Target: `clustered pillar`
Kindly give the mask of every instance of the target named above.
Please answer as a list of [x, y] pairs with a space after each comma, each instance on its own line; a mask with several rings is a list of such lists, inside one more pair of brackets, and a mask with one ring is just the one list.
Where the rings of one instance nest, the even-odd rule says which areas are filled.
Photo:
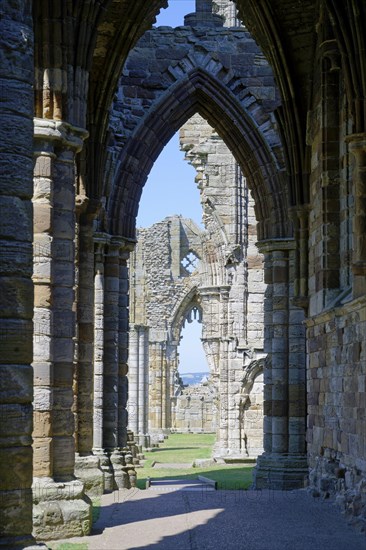
[[128, 363], [129, 331], [129, 272], [127, 262], [131, 251], [133, 247], [126, 246], [125, 248], [120, 249], [120, 267], [119, 274], [120, 278], [119, 307], [119, 333], [118, 344], [119, 348], [118, 357], [119, 372], [118, 383], [118, 446], [125, 449], [127, 445], [127, 435], [128, 415], [127, 411], [128, 393]]
[[51, 120], [35, 119], [35, 130], [34, 233], [34, 283], [35, 287], [34, 316], [34, 445], [33, 517], [35, 535], [47, 539], [87, 534], [91, 526], [91, 505], [84, 495], [84, 485], [74, 477], [75, 451], [73, 406], [74, 342], [76, 321], [74, 309], [75, 293], [75, 155], [82, 147], [86, 132], [61, 122]]
[[136, 478], [132, 463], [131, 450], [128, 446], [126, 405], [128, 392], [127, 381], [127, 349], [128, 341], [127, 337], [128, 323], [127, 269], [128, 247], [123, 240], [115, 239], [105, 234], [97, 234], [93, 237], [95, 241], [94, 310], [94, 389], [93, 454], [99, 458], [101, 468], [104, 474], [104, 491], [111, 491], [118, 488], [130, 488], [130, 478]]
[[255, 474], [255, 487], [260, 488], [268, 487], [278, 489], [288, 489], [302, 487], [307, 475], [307, 463], [305, 451], [305, 428], [306, 408], [305, 404], [306, 386], [305, 361], [305, 330], [302, 324], [304, 312], [293, 304], [293, 284], [295, 272], [294, 240], [281, 239], [271, 241], [263, 241], [257, 244], [265, 256], [265, 281], [267, 288], [265, 299], [265, 351], [268, 355], [264, 371], [265, 390], [264, 399], [264, 452], [258, 459]]
[[[94, 265], [95, 261], [93, 231], [92, 221], [94, 216], [87, 212], [80, 217], [79, 240], [79, 272], [77, 310], [78, 314], [78, 340], [76, 376], [77, 382], [77, 429], [75, 475], [84, 482], [86, 494], [91, 497], [97, 497], [104, 493], [104, 475], [100, 467], [100, 460], [93, 452], [93, 447], [100, 448], [102, 443], [98, 446], [93, 438], [96, 434], [101, 439], [101, 429], [93, 431], [93, 422], [101, 427], [101, 423], [94, 417], [94, 390], [99, 387], [94, 385], [94, 310], [95, 299], [99, 305], [99, 292], [101, 282], [94, 273]], [[98, 413], [101, 417], [100, 403], [98, 400]], [[95, 362], [96, 368], [100, 368], [98, 361]], [[102, 325], [99, 322], [98, 331]], [[102, 382], [99, 378], [96, 382]], [[97, 376], [100, 376], [100, 369]], [[96, 254], [96, 264], [98, 259]]]

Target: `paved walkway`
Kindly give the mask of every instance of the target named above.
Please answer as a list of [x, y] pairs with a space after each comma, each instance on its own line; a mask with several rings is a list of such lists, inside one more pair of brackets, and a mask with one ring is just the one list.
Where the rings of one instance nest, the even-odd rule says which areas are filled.
[[68, 542], [87, 542], [89, 550], [133, 550], [137, 549], [162, 550], [310, 550], [366, 550], [366, 537], [350, 527], [332, 503], [313, 498], [304, 491], [285, 492], [273, 491], [215, 491], [209, 490], [187, 491], [178, 486], [175, 491], [162, 486], [161, 490], [124, 490], [103, 496], [101, 515], [95, 526], [93, 536], [72, 539]]

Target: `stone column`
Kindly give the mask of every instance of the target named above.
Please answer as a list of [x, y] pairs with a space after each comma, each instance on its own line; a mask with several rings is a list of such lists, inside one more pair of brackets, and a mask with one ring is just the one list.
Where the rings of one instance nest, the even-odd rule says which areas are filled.
[[127, 435], [128, 415], [127, 411], [128, 395], [128, 380], [127, 376], [128, 372], [129, 322], [129, 278], [127, 262], [130, 252], [133, 248], [132, 244], [128, 246], [120, 249], [120, 277], [119, 308], [119, 370], [118, 393], [118, 447], [125, 448], [127, 444]]
[[162, 433], [162, 397], [161, 393], [162, 375], [162, 346], [161, 342], [150, 342], [149, 349], [150, 387], [149, 385], [149, 433]]
[[104, 346], [104, 249], [105, 243], [103, 238], [95, 238], [95, 254], [94, 277], [94, 373], [94, 396], [93, 400], [94, 404], [93, 425], [93, 452], [97, 455], [103, 454], [103, 398]]
[[[293, 300], [294, 288], [289, 284], [290, 297], [289, 318], [289, 334], [288, 338], [289, 344], [288, 362], [289, 366], [288, 375], [288, 452], [292, 455], [306, 455], [306, 420], [307, 416], [306, 401], [306, 339], [305, 314], [303, 309], [297, 306], [298, 302]], [[296, 259], [294, 250], [289, 252], [289, 280], [294, 281], [295, 263]], [[306, 292], [301, 295], [306, 297]]]
[[0, 153], [0, 249], [0, 347], [1, 351], [0, 368], [0, 428], [1, 438], [0, 461], [0, 548], [25, 547], [32, 542], [32, 495], [31, 491], [32, 477], [32, 394], [33, 374], [31, 365], [32, 357], [32, 326], [33, 304], [32, 263], [32, 210], [31, 199], [33, 191], [32, 173], [33, 165], [33, 59], [32, 3], [23, 0], [4, 0], [1, 5], [0, 34], [0, 88], [1, 92], [0, 113], [1, 120], [0, 131], [1, 148]]
[[309, 213], [310, 209], [309, 205], [303, 205], [300, 207], [294, 207], [290, 212], [292, 219], [294, 228], [296, 244], [295, 254], [294, 279], [294, 295], [293, 302], [298, 306], [306, 310], [309, 304], [308, 291], [308, 281], [309, 259], [308, 250], [309, 228]]
[[264, 353], [267, 354], [266, 367], [264, 370], [264, 385], [263, 392], [264, 402], [263, 447], [265, 453], [271, 453], [272, 449], [272, 371], [270, 366], [272, 346], [273, 326], [272, 322], [273, 318], [273, 287], [272, 258], [271, 253], [267, 252], [264, 255], [264, 280], [266, 287], [264, 305]]
[[138, 439], [140, 445], [144, 447], [149, 446], [146, 440], [147, 432], [148, 398], [148, 371], [149, 367], [148, 360], [148, 348], [149, 344], [148, 337], [148, 328], [141, 325], [132, 325], [130, 329], [129, 340], [129, 374], [128, 378], [129, 386], [129, 399], [128, 403], [129, 417], [129, 426]]
[[120, 352], [126, 344], [125, 334], [127, 329], [126, 320], [127, 310], [124, 306], [124, 289], [119, 286], [127, 278], [125, 258], [121, 265], [121, 250], [123, 246], [123, 241], [104, 234], [98, 234], [94, 237], [96, 244], [95, 269], [95, 279], [94, 284], [95, 292], [94, 305], [95, 317], [94, 321], [95, 331], [94, 342], [94, 435], [93, 452], [100, 460], [100, 464], [104, 474], [104, 491], [112, 491], [116, 488], [125, 488], [130, 486], [125, 466], [125, 459], [121, 447], [125, 447], [127, 443], [127, 424], [126, 406], [127, 394], [126, 379], [127, 370], [126, 353], [120, 357]]
[[353, 251], [352, 268], [354, 275], [354, 284], [353, 293], [355, 298], [366, 294], [366, 133], [348, 135], [346, 139], [349, 145], [349, 149], [354, 158], [353, 177], [354, 194], [355, 198], [353, 228]]
[[265, 280], [267, 287], [265, 306], [265, 350], [268, 354], [265, 366], [264, 377], [265, 381], [264, 396], [265, 429], [264, 446], [265, 452], [258, 458], [254, 482], [257, 488], [293, 489], [303, 487], [307, 473], [307, 461], [305, 453], [305, 436], [304, 425], [305, 419], [304, 400], [304, 354], [296, 355], [299, 349], [303, 351], [303, 332], [296, 326], [290, 326], [290, 322], [299, 321], [298, 310], [290, 302], [293, 296], [294, 264], [294, 241], [289, 238], [257, 243], [259, 248], [265, 255]]
[[84, 495], [84, 484], [74, 478], [75, 451], [74, 432], [74, 418], [71, 409], [73, 402], [74, 342], [76, 320], [74, 311], [75, 293], [75, 155], [82, 147], [86, 132], [59, 121], [35, 119], [35, 153], [36, 157], [34, 190], [34, 275], [35, 293], [34, 326], [34, 467], [33, 500], [34, 534], [44, 540], [68, 537], [72, 534], [84, 535], [89, 532], [91, 525], [91, 507]]
[[129, 334], [129, 354], [128, 363], [129, 367], [128, 380], [129, 388], [128, 411], [128, 426], [136, 435], [138, 432], [138, 370], [139, 348], [139, 336], [138, 327], [131, 324]]
[[167, 433], [168, 428], [167, 423], [167, 385], [168, 375], [167, 371], [168, 365], [166, 354], [166, 342], [162, 342], [160, 346], [161, 356], [161, 417], [161, 427], [163, 433]]
[[105, 258], [105, 271], [104, 278], [105, 284], [104, 293], [104, 364], [103, 411], [103, 435], [104, 447], [108, 452], [112, 452], [118, 445], [118, 360], [119, 338], [119, 282], [120, 278], [119, 267], [119, 245], [112, 240], [107, 246]]
[[139, 341], [138, 372], [138, 431], [135, 433], [142, 436], [146, 433], [145, 430], [145, 408], [146, 404], [145, 397], [145, 374], [146, 366], [145, 362], [146, 350], [146, 333], [143, 327], [139, 326]]
[[149, 370], [149, 327], [146, 327], [145, 350], [144, 354], [145, 358], [144, 357], [145, 365], [145, 390], [144, 397], [146, 405], [145, 406], [144, 429], [144, 448], [150, 448], [151, 444], [149, 435], [149, 423], [148, 419], [149, 413], [149, 381], [150, 383]]
[[148, 403], [148, 390], [149, 380], [148, 373], [149, 369], [148, 356], [148, 344], [149, 346], [148, 337], [148, 327], [142, 326], [138, 326], [138, 337], [139, 341], [138, 348], [138, 382], [137, 386], [138, 402], [138, 409], [137, 413], [138, 419], [138, 426], [136, 434], [138, 437], [139, 444], [146, 448], [149, 446], [147, 439], [147, 425]]
[[273, 250], [272, 255], [272, 274], [273, 299], [272, 322], [272, 344], [271, 361], [272, 383], [272, 452], [280, 454], [288, 451], [288, 418], [287, 414], [288, 404], [288, 350], [289, 346], [288, 339], [289, 307], [288, 262], [288, 254], [287, 250]]
[[77, 425], [76, 430], [78, 435], [77, 442], [75, 465], [75, 475], [84, 482], [86, 494], [91, 497], [100, 496], [104, 491], [104, 475], [100, 467], [99, 457], [93, 455], [93, 451], [94, 379], [94, 366], [93, 362], [94, 350], [94, 246], [92, 222], [94, 217], [86, 214], [81, 216], [79, 235], [79, 276], [77, 309], [78, 313], [78, 346], [77, 369], [77, 389], [78, 393], [77, 408]]
[[121, 251], [124, 245], [124, 240], [112, 237], [108, 245], [105, 266], [105, 280], [104, 321], [104, 382], [103, 401], [104, 405], [103, 412], [103, 436], [104, 448], [110, 458], [113, 488], [129, 488], [130, 486], [125, 460], [125, 455], [119, 446], [118, 422], [119, 418], [119, 368], [120, 326], [120, 296], [121, 292], [120, 285], [121, 275], [120, 271]]
[[108, 251], [109, 236], [105, 234], [94, 234], [95, 247], [94, 288], [94, 404], [93, 427], [93, 454], [100, 459], [100, 466], [104, 475], [104, 490], [108, 492], [113, 491], [115, 487], [113, 471], [108, 450], [105, 449], [105, 426], [106, 392], [105, 387], [106, 365], [106, 347], [109, 338], [104, 334], [107, 330], [105, 325], [106, 319], [106, 310], [108, 299], [108, 292], [106, 289], [109, 283], [106, 282], [106, 255]]

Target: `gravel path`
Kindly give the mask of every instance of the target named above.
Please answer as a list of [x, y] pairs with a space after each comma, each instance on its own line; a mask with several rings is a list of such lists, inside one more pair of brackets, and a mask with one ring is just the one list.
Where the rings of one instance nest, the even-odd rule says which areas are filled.
[[87, 542], [89, 550], [129, 550], [140, 549], [173, 550], [313, 550], [366, 550], [366, 537], [350, 527], [332, 502], [312, 498], [306, 491], [283, 492], [277, 491], [219, 491], [205, 490], [197, 491], [167, 490], [164, 485], [161, 490], [124, 490], [103, 496], [101, 515], [95, 526], [93, 535], [85, 538], [73, 539], [68, 542]]

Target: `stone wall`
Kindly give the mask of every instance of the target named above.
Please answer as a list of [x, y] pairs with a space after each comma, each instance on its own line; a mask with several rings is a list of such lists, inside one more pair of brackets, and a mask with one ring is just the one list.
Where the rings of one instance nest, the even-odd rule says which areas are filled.
[[[315, 94], [309, 134], [313, 163], [311, 190], [314, 200], [309, 219], [309, 291], [310, 297], [309, 316], [306, 322], [308, 346], [308, 422], [307, 437], [311, 484], [315, 494], [331, 495], [338, 494], [338, 501], [346, 511], [356, 515], [355, 522], [363, 529], [366, 524], [364, 513], [366, 506], [366, 421], [365, 417], [366, 397], [366, 318], [365, 277], [362, 267], [358, 267], [360, 239], [357, 223], [360, 208], [357, 197], [362, 183], [358, 179], [359, 163], [366, 144], [359, 135], [346, 137], [352, 121], [345, 91], [345, 77], [341, 68], [340, 52], [332, 41], [329, 26], [324, 25], [318, 35], [318, 47], [321, 52], [315, 71]], [[331, 132], [333, 137], [331, 143], [326, 139]]]
[[215, 433], [217, 428], [217, 414], [218, 400], [217, 391], [209, 378], [199, 384], [188, 386], [181, 386], [175, 393], [175, 397], [172, 401], [172, 432], [185, 433]]

